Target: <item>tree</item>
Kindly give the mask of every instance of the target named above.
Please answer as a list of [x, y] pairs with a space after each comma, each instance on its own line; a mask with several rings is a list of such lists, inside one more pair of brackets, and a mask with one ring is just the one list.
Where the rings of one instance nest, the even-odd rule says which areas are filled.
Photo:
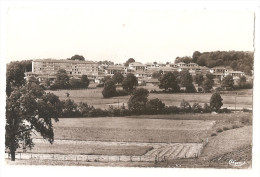
[[135, 74], [129, 73], [128, 73], [126, 77], [123, 81], [122, 85], [123, 89], [129, 93], [132, 93], [134, 89], [135, 89], [138, 84], [138, 80], [136, 76], [133, 75]]
[[162, 112], [165, 107], [165, 105], [166, 104], [162, 103], [162, 101], [157, 98], [153, 99], [152, 99], [147, 102], [146, 107], [146, 111], [151, 114], [157, 114]]
[[176, 63], [185, 62], [183, 63], [188, 63], [192, 62], [192, 58], [190, 57], [184, 56], [186, 57], [176, 57], [175, 62]]
[[60, 69], [56, 74], [56, 77], [55, 86], [56, 84], [58, 88], [62, 89], [66, 89], [70, 87], [70, 83], [69, 82], [70, 79], [68, 75], [64, 69]]
[[78, 108], [78, 106], [73, 100], [69, 99], [64, 100], [66, 101], [62, 101], [62, 117], [74, 117], [79, 115]]
[[123, 82], [124, 78], [124, 77], [121, 73], [117, 72], [112, 76], [112, 80], [115, 82], [113, 83], [120, 84]]
[[135, 62], [135, 60], [136, 59], [130, 58], [126, 61], [125, 66], [128, 67], [130, 65], [128, 64]]
[[135, 114], [139, 114], [143, 112], [145, 109], [146, 104], [148, 100], [149, 91], [148, 90], [143, 88], [138, 88], [140, 89], [136, 89], [133, 93], [133, 94], [128, 101], [128, 108], [131, 112]]
[[6, 128], [5, 139], [5, 146], [10, 152], [12, 161], [15, 161], [15, 151], [21, 147], [25, 150], [28, 148], [31, 149], [34, 145], [32, 139], [31, 134], [33, 130], [37, 131], [43, 138], [48, 140], [52, 144], [54, 140], [54, 135], [53, 130], [52, 119], [57, 122], [58, 118], [61, 114], [61, 103], [58, 97], [53, 94], [49, 93], [45, 93], [41, 96], [33, 94], [30, 89], [27, 85], [19, 88], [14, 88], [10, 95], [6, 100], [6, 123], [5, 130]]
[[230, 75], [226, 75], [228, 76], [224, 77], [221, 83], [221, 87], [227, 90], [233, 90], [234, 88], [234, 81], [232, 76]]
[[167, 91], [175, 92], [179, 92], [180, 89], [178, 83], [174, 74], [170, 72], [167, 72], [169, 73], [165, 73], [160, 79], [159, 77], [160, 85], [159, 83], [159, 88], [163, 89]]
[[201, 54], [199, 51], [195, 51], [192, 56], [192, 60], [195, 64], [196, 63], [198, 59]]
[[222, 107], [223, 103], [222, 104], [223, 99], [221, 97], [219, 93], [215, 93], [211, 96], [210, 101], [210, 106], [212, 109], [213, 110], [217, 111], [215, 112], [220, 112], [220, 108]]
[[92, 106], [90, 106], [86, 103], [80, 102], [78, 106], [78, 110], [82, 116], [87, 117], [91, 114], [89, 113], [95, 108]]
[[190, 71], [181, 71], [180, 74], [180, 82], [181, 86], [186, 88], [186, 92], [191, 93], [196, 92], [195, 88], [192, 82], [193, 82], [193, 79], [190, 73], [188, 72]]
[[161, 77], [163, 72], [161, 71], [163, 70], [158, 70], [160, 71], [156, 71], [152, 73], [152, 78], [156, 78], [157, 79]]
[[187, 103], [187, 101], [183, 99], [180, 105], [181, 110], [184, 112], [191, 112], [191, 107], [189, 103], [188, 101]]
[[12, 90], [12, 88], [17, 87], [18, 87], [22, 86], [25, 82], [24, 76], [25, 78], [24, 72], [25, 72], [23, 68], [20, 63], [21, 62], [12, 62], [8, 64], [7, 63], [6, 78], [6, 93], [8, 97], [11, 94]]
[[204, 92], [210, 92], [213, 87], [214, 83], [214, 79], [213, 81], [214, 75], [210, 73], [207, 73], [206, 75], [206, 79], [203, 81], [202, 86], [204, 90]]
[[102, 92], [103, 97], [106, 98], [113, 97], [117, 95], [116, 87], [114, 82], [111, 78], [110, 80], [107, 80], [104, 85], [104, 88]]
[[198, 86], [201, 86], [204, 80], [204, 76], [201, 74], [196, 74], [194, 80], [197, 85], [198, 83]]
[[78, 54], [75, 55], [68, 59], [69, 60], [78, 60], [85, 61], [85, 58], [81, 55], [76, 55]]
[[82, 86], [82, 82], [78, 79], [73, 78], [69, 80], [70, 86], [72, 88], [81, 88]]
[[203, 109], [202, 110], [202, 106], [198, 103], [195, 102], [192, 106], [192, 108], [191, 108], [194, 114], [195, 113], [201, 113]]
[[88, 88], [90, 82], [87, 75], [82, 75], [81, 80], [81, 82], [82, 88]]
[[207, 80], [203, 81], [202, 86], [204, 90], [204, 92], [210, 92], [213, 87], [214, 81], [207, 78], [205, 79]]

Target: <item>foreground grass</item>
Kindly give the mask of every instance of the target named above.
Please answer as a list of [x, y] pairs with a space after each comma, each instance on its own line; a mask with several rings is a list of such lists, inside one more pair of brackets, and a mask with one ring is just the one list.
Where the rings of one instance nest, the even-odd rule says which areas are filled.
[[209, 143], [208, 143], [200, 157], [201, 158], [205, 160], [209, 160], [217, 157], [226, 153], [233, 151], [252, 145], [252, 126], [245, 126], [243, 127], [229, 130], [221, 132], [217, 136], [211, 137], [209, 139]]
[[149, 146], [144, 146], [124, 145], [106, 145], [108, 146], [102, 145], [92, 145], [72, 144], [58, 144], [54, 142], [54, 144], [44, 143], [37, 143], [31, 151], [26, 151], [29, 153], [33, 153], [54, 154], [67, 154], [88, 155], [118, 155], [135, 156], [139, 156], [143, 155], [149, 151], [153, 149], [153, 147]]

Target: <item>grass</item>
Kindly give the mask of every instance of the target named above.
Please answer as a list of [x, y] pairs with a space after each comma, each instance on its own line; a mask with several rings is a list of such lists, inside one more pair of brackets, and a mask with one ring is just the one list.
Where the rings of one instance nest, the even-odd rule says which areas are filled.
[[218, 134], [218, 136], [214, 136], [209, 138], [209, 143], [208, 143], [200, 157], [200, 158], [205, 160], [209, 160], [229, 152], [238, 150], [240, 148], [248, 146], [252, 144], [252, 126], [243, 126], [245, 127], [230, 130], [222, 132], [223, 133]]
[[[93, 107], [98, 108], [107, 109], [111, 105], [117, 106], [123, 104], [127, 105], [127, 102], [130, 96], [125, 96], [109, 98], [104, 99], [101, 92], [103, 88], [95, 88], [97, 89], [77, 90], [66, 90], [50, 91], [46, 91], [53, 93], [58, 96], [62, 100], [69, 98], [73, 100], [77, 103], [82, 102], [86, 102], [90, 105], [95, 106]], [[149, 99], [158, 98], [163, 101], [166, 105], [170, 106], [179, 106], [183, 98], [191, 104], [195, 102], [199, 102], [200, 104], [209, 103], [210, 98], [212, 94], [210, 93], [200, 94], [202, 93], [197, 93], [189, 94], [185, 93], [165, 94], [159, 94], [149, 93]], [[252, 94], [237, 94], [236, 97], [236, 108], [252, 108], [253, 99]], [[235, 92], [229, 92], [231, 93], [221, 94], [224, 103], [223, 107], [227, 107], [234, 108], [235, 106]], [[69, 91], [70, 95], [68, 98], [66, 95]]]
[[99, 118], [70, 118], [62, 119], [57, 123], [54, 124], [54, 129], [55, 139], [63, 139], [86, 140], [96, 141], [137, 142], [164, 142], [168, 143], [172, 142], [180, 142], [184, 143], [191, 142], [201, 142], [201, 138], [205, 137], [207, 133], [211, 128], [214, 124], [214, 120], [179, 120], [157, 119], [137, 119], [142, 116], [135, 116], [137, 117], [126, 118], [122, 117], [116, 118], [111, 117]]
[[26, 151], [29, 152], [34, 153], [53, 154], [51, 153], [58, 154], [75, 154], [80, 155], [78, 154], [85, 155], [119, 155], [134, 156], [138, 156], [143, 155], [149, 151], [153, 149], [153, 147], [149, 146], [145, 146], [125, 145], [93, 145], [89, 144], [85, 145], [81, 144], [58, 144], [54, 142], [52, 145], [46, 142], [47, 143], [39, 143], [35, 144], [35, 147], [30, 151]]

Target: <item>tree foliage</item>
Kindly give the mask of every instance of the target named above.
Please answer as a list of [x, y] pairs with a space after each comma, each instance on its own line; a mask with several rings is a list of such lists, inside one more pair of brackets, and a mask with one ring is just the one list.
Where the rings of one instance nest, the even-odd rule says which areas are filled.
[[220, 112], [220, 108], [221, 108], [223, 104], [222, 102], [223, 100], [219, 93], [215, 93], [211, 96], [210, 101], [210, 106], [212, 109], [213, 110], [217, 111], [215, 112]]
[[159, 78], [160, 84], [159, 83], [159, 88], [163, 89], [167, 91], [175, 92], [179, 92], [180, 89], [175, 75], [171, 72], [167, 72], [169, 73], [165, 73], [163, 76]]
[[114, 81], [111, 79], [110, 79], [106, 81], [104, 85], [104, 88], [102, 92], [103, 97], [106, 98], [113, 97], [117, 95], [116, 87]]
[[130, 73], [128, 73], [126, 77], [123, 81], [122, 85], [123, 89], [129, 93], [132, 93], [134, 89], [135, 89], [138, 84], [138, 80], [136, 76], [134, 74]]
[[32, 60], [24, 60], [22, 61], [18, 61], [7, 64], [6, 71], [6, 93], [8, 97], [11, 94], [12, 90], [12, 88], [17, 87], [19, 87], [26, 83], [25, 82], [24, 76], [25, 78], [25, 72], [30, 72], [32, 69]]
[[131, 58], [130, 58], [125, 62], [125, 66], [128, 67], [130, 63], [136, 62], [135, 61], [135, 59]]
[[128, 101], [128, 109], [135, 114], [139, 114], [143, 111], [145, 110], [146, 104], [148, 100], [149, 91], [147, 89], [141, 88], [139, 88], [135, 90], [132, 95]]
[[81, 55], [75, 54], [77, 55], [75, 55], [68, 59], [69, 60], [76, 60], [85, 61], [85, 58]]
[[183, 62], [187, 64], [188, 63], [192, 62], [192, 58], [190, 57], [186, 56], [184, 57], [176, 57], [175, 62], [176, 63], [178, 63]]
[[226, 90], [233, 90], [234, 88], [234, 81], [232, 76], [231, 75], [227, 75], [227, 76], [223, 78], [221, 83], [221, 87]]
[[112, 80], [115, 82], [113, 83], [120, 84], [123, 82], [124, 78], [124, 77], [121, 73], [117, 72], [112, 76]]
[[29, 83], [19, 88], [14, 88], [10, 95], [6, 100], [6, 122], [5, 147], [11, 152], [11, 160], [14, 161], [15, 159], [15, 152], [18, 148], [22, 148], [25, 150], [34, 146], [32, 139], [31, 134], [33, 130], [38, 132], [44, 139], [47, 139], [52, 144], [54, 140], [54, 136], [52, 122], [52, 118], [54, 121], [58, 121], [58, 118], [61, 114], [61, 103], [58, 97], [53, 94], [49, 93], [44, 93], [40, 87], [36, 87], [35, 83]]
[[196, 74], [194, 78], [195, 83], [199, 85], [197, 86], [201, 86], [204, 80], [204, 76], [201, 74]]
[[193, 54], [192, 61], [202, 66], [206, 66], [212, 68], [212, 67], [221, 66], [229, 66], [234, 70], [236, 70], [244, 72], [248, 75], [252, 75], [253, 65], [254, 56], [253, 52], [235, 51], [223, 51], [205, 52], [201, 53], [197, 51], [196, 50]]
[[163, 109], [165, 108], [165, 104], [160, 100], [157, 98], [153, 99], [152, 99], [147, 102], [146, 107], [146, 111], [150, 114], [157, 114], [162, 113]]

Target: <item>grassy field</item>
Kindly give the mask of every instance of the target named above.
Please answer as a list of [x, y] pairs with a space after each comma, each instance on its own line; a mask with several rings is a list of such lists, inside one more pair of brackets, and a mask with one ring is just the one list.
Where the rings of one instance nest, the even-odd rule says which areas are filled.
[[200, 158], [204, 159], [205, 160], [209, 160], [229, 152], [237, 150], [241, 148], [246, 147], [252, 145], [252, 126], [244, 126], [244, 127], [228, 130], [217, 134], [219, 135], [210, 138], [208, 144], [204, 150]]
[[[182, 164], [182, 167], [209, 167], [211, 163], [214, 167], [218, 168], [219, 163], [210, 162], [215, 158], [220, 157], [238, 157], [240, 153], [235, 153], [240, 149], [249, 146], [252, 142], [252, 113], [237, 112], [228, 114], [186, 114], [141, 116], [90, 118], [64, 118], [54, 124], [54, 132], [56, 140], [53, 145], [36, 142], [35, 148], [32, 151], [32, 153], [46, 154], [66, 154], [71, 155], [75, 154], [100, 155], [119, 155], [128, 156], [149, 154], [158, 151], [163, 154], [171, 153], [170, 151], [178, 157], [188, 150], [187, 145], [181, 143], [200, 143], [205, 142], [207, 138], [209, 143], [204, 148], [201, 155], [198, 159], [173, 159], [166, 163], [157, 164], [145, 162], [118, 162], [109, 163], [79, 162], [51, 160], [36, 160], [32, 159], [27, 161], [22, 160], [18, 160], [16, 164], [28, 164], [32, 163], [44, 165], [53, 165], [57, 164], [70, 165], [102, 165], [106, 166], [110, 165], [121, 166], [150, 166], [173, 167], [175, 163]], [[90, 141], [100, 141], [101, 144], [62, 144], [56, 143], [60, 141], [69, 142], [69, 141], [78, 142], [73, 140]], [[147, 145], [150, 143], [180, 143], [174, 148], [163, 148], [161, 149], [153, 145]], [[216, 129], [225, 127], [229, 127], [229, 129], [222, 132], [217, 132]], [[222, 168], [230, 168], [224, 160]], [[218, 136], [211, 136], [212, 133], [216, 133]], [[137, 143], [144, 143], [147, 142], [144, 146]], [[246, 150], [245, 157], [249, 156]], [[231, 128], [235, 125], [237, 126], [235, 129]], [[231, 156], [225, 154], [231, 153]], [[107, 142], [111, 142], [109, 146]], [[12, 164], [12, 162], [7, 163]]]
[[[46, 91], [53, 93], [58, 96], [62, 101], [68, 98], [66, 94], [67, 92], [70, 94], [69, 98], [74, 100], [77, 103], [82, 102], [86, 102], [90, 105], [92, 105], [96, 108], [103, 108], [107, 109], [111, 105], [116, 106], [124, 104], [127, 105], [127, 102], [130, 96], [125, 96], [109, 98], [104, 99], [101, 92], [103, 88], [95, 88], [97, 89], [77, 90], [66, 90], [50, 91]], [[208, 103], [212, 94], [208, 93], [203, 94], [199, 93], [191, 94], [184, 93], [168, 94], [161, 94], [149, 93], [149, 99], [158, 98], [164, 102], [167, 105], [179, 106], [182, 100], [184, 99], [192, 104], [192, 103], [197, 102], [202, 103], [200, 104]], [[238, 92], [237, 96], [234, 91], [227, 93], [221, 95], [223, 99], [223, 103], [224, 103], [223, 107], [235, 107], [235, 99], [237, 108], [252, 108], [253, 99], [252, 94], [252, 90], [243, 90]]]
[[136, 116], [138, 117], [126, 118], [122, 117], [114, 118], [78, 118], [62, 119], [57, 123], [54, 124], [54, 133], [56, 139], [70, 139], [81, 140], [104, 141], [110, 141], [143, 142], [158, 142], [169, 143], [180, 142], [184, 143], [193, 142], [200, 142], [203, 137], [207, 136], [207, 133], [211, 128], [214, 125], [215, 121], [211, 120], [178, 120], [156, 119], [143, 118], [139, 119], [137, 118], [142, 116]]
[[117, 155], [134, 156], [138, 156], [143, 155], [154, 148], [150, 147], [152, 146], [144, 146], [124, 145], [119, 145], [121, 146], [115, 145], [95, 145], [87, 144], [89, 145], [83, 144], [65, 144], [55, 143], [52, 145], [46, 142], [47, 143], [41, 143], [37, 142], [31, 151], [27, 151], [30, 153], [49, 154], [67, 154], [88, 155]]

